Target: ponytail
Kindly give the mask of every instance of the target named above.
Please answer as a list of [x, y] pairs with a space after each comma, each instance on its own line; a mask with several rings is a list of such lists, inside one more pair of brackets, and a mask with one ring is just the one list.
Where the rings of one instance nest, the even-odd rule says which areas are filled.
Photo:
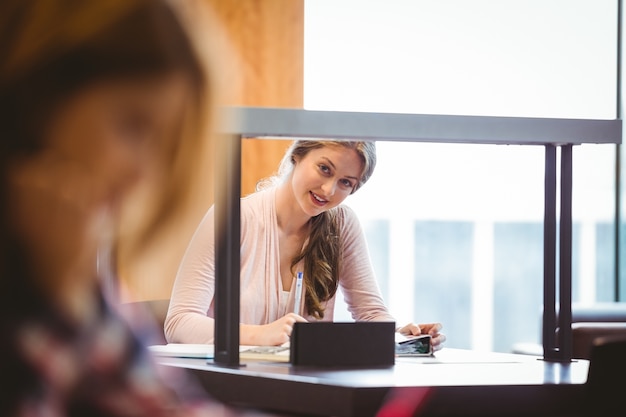
[[334, 208], [310, 219], [310, 227], [311, 233], [308, 243], [299, 255], [292, 260], [292, 270], [302, 260], [304, 260], [304, 284], [306, 289], [305, 302], [306, 308], [309, 314], [319, 319], [324, 318], [324, 310], [323, 303], [335, 295], [338, 287], [341, 268], [342, 252], [342, 247], [339, 235], [338, 209]]

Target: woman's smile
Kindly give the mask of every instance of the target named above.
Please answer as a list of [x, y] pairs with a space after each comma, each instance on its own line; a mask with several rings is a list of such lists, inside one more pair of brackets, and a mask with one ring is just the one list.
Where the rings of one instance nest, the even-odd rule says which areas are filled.
[[323, 198], [319, 195], [311, 191], [310, 190], [311, 199], [314, 204], [320, 207], [322, 207], [326, 205], [329, 201]]

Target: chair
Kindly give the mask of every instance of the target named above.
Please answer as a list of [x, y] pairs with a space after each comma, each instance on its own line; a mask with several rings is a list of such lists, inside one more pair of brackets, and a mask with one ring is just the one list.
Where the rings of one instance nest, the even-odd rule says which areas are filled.
[[[626, 303], [622, 302], [605, 302], [589, 305], [573, 303], [572, 308], [572, 357], [579, 359], [589, 359], [592, 345], [594, 340], [601, 337], [622, 335], [626, 338]], [[513, 353], [537, 355], [543, 355], [543, 350], [541, 345], [525, 343], [516, 343], [513, 348]]]
[[622, 335], [617, 336], [613, 335], [595, 339], [590, 352], [590, 365], [586, 387], [585, 411], [587, 416], [622, 416], [626, 414], [626, 336]]
[[606, 337], [621, 336], [626, 337], [626, 303], [610, 302], [606, 302], [589, 305], [574, 304], [572, 307], [572, 354], [573, 358], [584, 359], [590, 359], [592, 347], [595, 339]]
[[578, 322], [572, 324], [572, 354], [573, 358], [586, 359], [590, 359], [591, 355], [591, 351], [595, 340], [606, 337], [622, 336], [626, 338], [626, 322]]

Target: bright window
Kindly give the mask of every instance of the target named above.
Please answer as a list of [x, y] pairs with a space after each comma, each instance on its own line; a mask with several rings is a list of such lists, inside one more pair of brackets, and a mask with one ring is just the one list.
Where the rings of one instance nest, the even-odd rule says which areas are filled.
[[[305, 109], [445, 114], [612, 119], [616, 117], [616, 0], [437, 0], [306, 0], [305, 7]], [[543, 147], [389, 143], [378, 143], [379, 166], [368, 184], [348, 200], [363, 222], [382, 293], [398, 321], [443, 321], [451, 347], [509, 351], [516, 342], [540, 342], [543, 265]], [[588, 302], [613, 299], [614, 254], [614, 146], [589, 145], [574, 148], [574, 301]], [[335, 316], [348, 319], [340, 305]]]

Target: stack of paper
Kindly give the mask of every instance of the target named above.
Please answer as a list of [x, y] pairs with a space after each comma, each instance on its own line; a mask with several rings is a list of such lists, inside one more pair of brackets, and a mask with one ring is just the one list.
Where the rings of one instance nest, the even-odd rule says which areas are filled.
[[[160, 357], [194, 358], [203, 359], [214, 359], [214, 345], [208, 344], [183, 344], [171, 343], [164, 345], [154, 345], [147, 347], [153, 355]], [[280, 346], [240, 346], [240, 360], [245, 362], [260, 361], [285, 362], [289, 362], [290, 353], [288, 344]]]

